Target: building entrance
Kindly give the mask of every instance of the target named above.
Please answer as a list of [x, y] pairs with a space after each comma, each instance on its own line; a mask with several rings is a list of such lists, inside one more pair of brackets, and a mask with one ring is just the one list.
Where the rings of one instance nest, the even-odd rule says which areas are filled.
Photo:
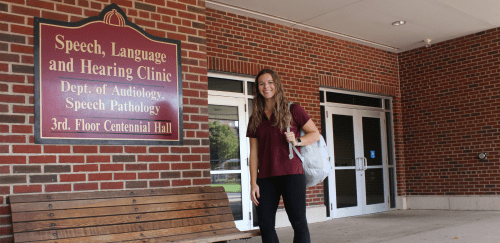
[[387, 211], [389, 204], [389, 194], [387, 160], [387, 150], [385, 116], [384, 111], [365, 110], [357, 108], [326, 107], [326, 130], [329, 145], [334, 154], [333, 169], [329, 177], [330, 216], [336, 218]]
[[209, 131], [210, 144], [211, 186], [224, 186], [228, 197], [237, 228], [242, 231], [249, 230], [253, 227], [251, 223], [251, 206], [249, 182], [249, 172], [247, 162], [248, 147], [247, 143], [246, 134], [247, 122], [245, 108], [245, 99], [241, 98], [210, 95], [208, 99]]

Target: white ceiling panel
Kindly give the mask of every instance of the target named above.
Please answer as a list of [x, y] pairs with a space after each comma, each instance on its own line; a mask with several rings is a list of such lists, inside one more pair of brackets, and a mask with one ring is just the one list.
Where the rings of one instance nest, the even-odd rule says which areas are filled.
[[439, 0], [439, 1], [449, 5], [457, 9], [473, 16], [479, 19], [482, 19], [491, 24], [498, 26], [500, 25], [500, 0], [482, 0], [478, 1], [472, 0]]
[[[210, 7], [281, 24], [311, 31], [395, 52], [400, 52], [424, 46], [424, 39], [432, 39], [431, 43], [436, 43], [500, 26], [500, 0], [334, 0], [249, 0], [245, 1], [239, 0], [206, 0], [207, 7]], [[403, 20], [407, 23], [401, 26], [392, 26], [391, 22]], [[217, 3], [229, 4], [226, 6]]]
[[[431, 39], [435, 42], [441, 41], [495, 27], [483, 20], [470, 15], [464, 14], [463, 12], [438, 1], [432, 0], [410, 1], [412, 0], [366, 0], [348, 6], [340, 10], [334, 11], [329, 13], [305, 22], [306, 24], [332, 30], [364, 39], [401, 49], [405, 47], [412, 46], [421, 41], [424, 46], [423, 39]], [[393, 26], [391, 23], [399, 20], [405, 20], [407, 24], [400, 26]]]

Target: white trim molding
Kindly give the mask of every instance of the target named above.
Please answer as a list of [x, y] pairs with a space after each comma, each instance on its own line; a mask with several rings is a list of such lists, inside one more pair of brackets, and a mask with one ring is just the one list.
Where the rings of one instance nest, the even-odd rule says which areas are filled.
[[[318, 205], [314, 206], [310, 206], [306, 207], [306, 216], [308, 224], [313, 223], [326, 221], [327, 219], [326, 214], [327, 216], [326, 206], [322, 205]], [[286, 212], [285, 209], [280, 209], [277, 211], [276, 218], [276, 228], [292, 226], [289, 220]]]
[[496, 195], [488, 196], [489, 195], [481, 196], [455, 196], [449, 195], [451, 196], [414, 196], [398, 197], [398, 201], [401, 208], [398, 207], [398, 209], [429, 209], [452, 210], [474, 210], [481, 211], [496, 210], [494, 211], [500, 210], [500, 196]]

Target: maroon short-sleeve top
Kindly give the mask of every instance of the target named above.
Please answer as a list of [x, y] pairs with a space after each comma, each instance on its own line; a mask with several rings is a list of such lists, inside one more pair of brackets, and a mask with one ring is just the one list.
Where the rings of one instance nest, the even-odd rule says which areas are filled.
[[[257, 178], [265, 178], [275, 176], [298, 174], [303, 174], [302, 163], [294, 151], [294, 158], [290, 160], [289, 157], [289, 147], [284, 133], [286, 129], [280, 131], [279, 127], [272, 126], [276, 118], [272, 113], [270, 121], [264, 113], [262, 115], [262, 120], [255, 133], [251, 133], [247, 128], [247, 137], [253, 138], [257, 138], [258, 142], [258, 156], [259, 166]], [[310, 119], [310, 118], [306, 111], [298, 104], [291, 104], [290, 109], [293, 118], [293, 122], [289, 130], [294, 133], [296, 138], [300, 136], [300, 128], [304, 126]], [[300, 151], [300, 147], [296, 148]], [[251, 117], [249, 125], [252, 119]]]

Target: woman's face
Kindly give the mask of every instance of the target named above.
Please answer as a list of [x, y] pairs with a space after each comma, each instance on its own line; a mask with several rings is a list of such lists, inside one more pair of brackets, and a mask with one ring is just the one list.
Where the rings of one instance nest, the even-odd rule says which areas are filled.
[[276, 92], [274, 82], [270, 73], [265, 73], [258, 78], [258, 89], [260, 94], [266, 99], [274, 98], [273, 97]]

